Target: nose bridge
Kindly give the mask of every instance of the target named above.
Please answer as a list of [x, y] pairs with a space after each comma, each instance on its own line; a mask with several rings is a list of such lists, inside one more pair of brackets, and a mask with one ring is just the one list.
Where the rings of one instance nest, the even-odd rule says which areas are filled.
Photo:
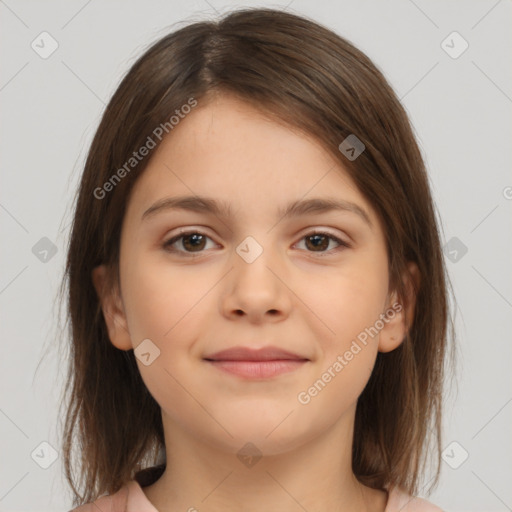
[[249, 279], [252, 283], [252, 287], [264, 282], [265, 286], [274, 281], [275, 277], [268, 267], [270, 268], [279, 266], [277, 260], [277, 247], [271, 243], [271, 235], [260, 233], [256, 235], [248, 235], [236, 246], [234, 262], [237, 280], [244, 279]]
[[259, 234], [246, 236], [235, 248], [233, 263], [232, 283], [228, 306], [228, 310], [241, 310], [250, 315], [262, 315], [271, 310], [284, 310], [286, 302], [286, 288], [278, 277], [280, 270], [278, 254], [278, 248], [271, 244], [272, 236], [259, 231]]

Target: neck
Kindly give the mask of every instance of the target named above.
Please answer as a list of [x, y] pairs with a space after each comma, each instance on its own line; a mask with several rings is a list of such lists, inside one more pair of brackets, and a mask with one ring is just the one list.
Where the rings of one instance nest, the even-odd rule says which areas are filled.
[[277, 510], [284, 512], [296, 512], [301, 508], [308, 511], [325, 509], [340, 512], [384, 512], [388, 493], [363, 486], [355, 477], [351, 468], [353, 425], [353, 418], [346, 415], [321, 436], [284, 453], [259, 456], [249, 450], [247, 456], [225, 448], [221, 448], [194, 436], [188, 431], [182, 429], [163, 414], [167, 462], [165, 471], [155, 483], [144, 488], [144, 493], [159, 512], [173, 512], [180, 510], [219, 512], [239, 511], [258, 512]]

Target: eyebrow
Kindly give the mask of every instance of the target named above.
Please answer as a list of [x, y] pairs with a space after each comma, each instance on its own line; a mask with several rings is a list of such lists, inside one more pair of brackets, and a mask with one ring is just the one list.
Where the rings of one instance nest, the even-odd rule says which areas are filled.
[[[234, 216], [232, 208], [229, 203], [202, 196], [180, 196], [178, 197], [170, 197], [159, 200], [147, 209], [142, 215], [141, 220], [145, 220], [152, 217], [157, 213], [174, 209], [180, 209], [200, 213], [212, 214], [217, 216], [226, 218]], [[318, 214], [333, 211], [344, 211], [354, 213], [364, 220], [371, 228], [372, 223], [368, 214], [363, 208], [356, 204], [342, 199], [326, 198], [313, 198], [304, 200], [297, 200], [278, 210], [277, 215], [278, 218], [288, 218], [302, 216], [308, 214]]]

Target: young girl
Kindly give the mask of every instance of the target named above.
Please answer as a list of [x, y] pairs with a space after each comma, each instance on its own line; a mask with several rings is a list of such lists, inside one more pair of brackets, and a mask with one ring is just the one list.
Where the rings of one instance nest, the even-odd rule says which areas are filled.
[[[440, 511], [438, 507], [418, 497], [423, 479], [437, 483], [440, 471], [442, 392], [449, 323], [446, 276], [436, 218], [424, 164], [405, 111], [382, 74], [369, 59], [346, 40], [310, 20], [276, 9], [247, 9], [230, 13], [218, 22], [197, 22], [170, 34], [151, 46], [127, 74], [109, 103], [92, 144], [79, 189], [67, 263], [72, 346], [64, 442], [65, 468], [77, 511], [190, 512], [333, 510], [347, 512]], [[433, 474], [426, 472], [428, 453], [435, 455]]]

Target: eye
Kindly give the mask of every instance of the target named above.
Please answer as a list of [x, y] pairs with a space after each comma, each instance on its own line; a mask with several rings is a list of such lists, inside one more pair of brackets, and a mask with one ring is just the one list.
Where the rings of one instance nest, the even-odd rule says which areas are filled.
[[[201, 252], [205, 247], [207, 239], [211, 240], [211, 238], [201, 232], [195, 231], [187, 231], [180, 234], [163, 243], [163, 248], [169, 252], [194, 253]], [[178, 245], [185, 249], [185, 250], [178, 249], [171, 247], [179, 241], [182, 241]]]
[[[163, 248], [169, 252], [191, 254], [203, 252], [207, 245], [207, 241], [212, 239], [206, 235], [198, 231], [183, 232], [163, 243]], [[343, 247], [349, 248], [351, 246], [342, 240], [326, 232], [316, 231], [302, 237], [301, 241], [305, 240], [307, 249], [313, 249], [307, 252], [326, 253], [336, 251]], [[326, 250], [331, 242], [338, 244], [338, 247], [330, 250]], [[179, 248], [173, 247], [177, 244]]]
[[[338, 250], [342, 247], [349, 248], [349, 244], [338, 238], [329, 233], [320, 231], [316, 231], [305, 236], [301, 240], [306, 240], [306, 247], [314, 249], [308, 252], [324, 253], [333, 252]], [[339, 246], [331, 250], [324, 250], [328, 248], [331, 241], [334, 241]]]

